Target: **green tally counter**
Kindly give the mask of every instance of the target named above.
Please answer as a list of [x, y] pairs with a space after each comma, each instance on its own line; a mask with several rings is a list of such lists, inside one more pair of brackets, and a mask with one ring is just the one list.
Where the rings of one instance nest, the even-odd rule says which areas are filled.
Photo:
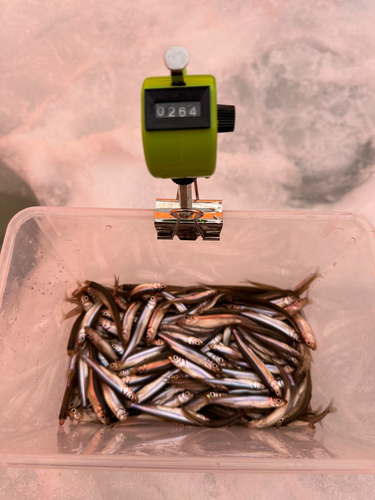
[[150, 77], [145, 80], [142, 87], [142, 132], [144, 152], [148, 170], [155, 178], [188, 179], [202, 177], [209, 177], [214, 173], [216, 164], [217, 138], [217, 132], [228, 132], [234, 130], [235, 112], [234, 106], [217, 105], [215, 77], [208, 75], [186, 75], [186, 68], [171, 72], [171, 76], [157, 77]]

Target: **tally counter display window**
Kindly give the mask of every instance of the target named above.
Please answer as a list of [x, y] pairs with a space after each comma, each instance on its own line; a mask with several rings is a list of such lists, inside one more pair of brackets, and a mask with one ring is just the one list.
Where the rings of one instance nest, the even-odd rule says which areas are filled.
[[147, 131], [172, 130], [210, 128], [211, 124], [210, 115], [210, 90], [209, 86], [174, 88], [145, 89], [145, 126]]

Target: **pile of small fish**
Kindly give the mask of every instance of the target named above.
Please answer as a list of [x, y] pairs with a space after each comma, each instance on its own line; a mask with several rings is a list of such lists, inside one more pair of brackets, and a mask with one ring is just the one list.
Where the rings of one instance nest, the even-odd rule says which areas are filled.
[[148, 414], [168, 421], [215, 428], [239, 423], [247, 428], [261, 428], [276, 426], [312, 427], [334, 409], [331, 403], [323, 412], [312, 411], [310, 404], [312, 388], [310, 369], [311, 363], [311, 351], [316, 349], [315, 337], [302, 311], [309, 299], [300, 297], [319, 275], [316, 271], [292, 289], [287, 290], [249, 281], [243, 286], [220, 285], [213, 287], [203, 284], [188, 287], [168, 286], [159, 283], [131, 285], [120, 285], [117, 277], [113, 287], [89, 281], [79, 286], [67, 300], [77, 306], [66, 317], [78, 316], [72, 328], [67, 348], [70, 359], [65, 390], [59, 415], [60, 426], [69, 417], [73, 420], [83, 422], [100, 422], [107, 425], [125, 421], [127, 417]]

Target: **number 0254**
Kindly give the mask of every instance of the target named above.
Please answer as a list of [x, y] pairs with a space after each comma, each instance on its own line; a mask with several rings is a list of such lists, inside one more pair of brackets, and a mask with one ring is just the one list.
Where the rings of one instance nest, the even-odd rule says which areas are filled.
[[155, 105], [155, 114], [157, 118], [175, 118], [194, 117], [201, 116], [201, 110], [199, 101], [192, 101], [190, 102], [183, 102], [159, 103]]

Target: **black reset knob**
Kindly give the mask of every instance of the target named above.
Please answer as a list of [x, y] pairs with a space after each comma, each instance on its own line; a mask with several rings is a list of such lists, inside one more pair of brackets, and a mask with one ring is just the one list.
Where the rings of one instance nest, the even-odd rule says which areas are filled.
[[233, 132], [235, 127], [235, 106], [231, 105], [221, 105], [217, 105], [218, 123], [218, 133], [227, 132]]

